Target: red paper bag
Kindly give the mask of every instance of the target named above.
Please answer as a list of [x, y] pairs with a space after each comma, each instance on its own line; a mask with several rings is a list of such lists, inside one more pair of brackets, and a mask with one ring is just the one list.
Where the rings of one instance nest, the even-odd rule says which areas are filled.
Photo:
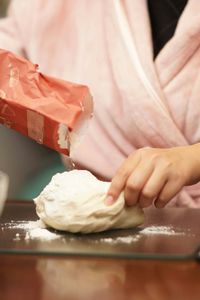
[[0, 49], [0, 123], [23, 134], [33, 139], [39, 143], [47, 146], [61, 153], [68, 155], [72, 146], [73, 146], [79, 141], [88, 122], [92, 115], [93, 108], [92, 99], [89, 90], [86, 86], [72, 83], [61, 80], [44, 75], [38, 72], [38, 66], [21, 57], [15, 55], [5, 50]]

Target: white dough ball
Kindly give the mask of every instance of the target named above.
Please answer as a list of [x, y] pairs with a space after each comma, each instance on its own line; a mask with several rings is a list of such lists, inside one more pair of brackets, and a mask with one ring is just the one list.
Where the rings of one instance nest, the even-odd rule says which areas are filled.
[[53, 176], [51, 181], [44, 189], [38, 197], [34, 199], [36, 206], [36, 211], [41, 220], [48, 226], [59, 230], [72, 232], [74, 233], [79, 232], [86, 233], [99, 232], [111, 229], [128, 228], [132, 228], [144, 222], [144, 214], [142, 209], [137, 206], [127, 207], [125, 204], [123, 192], [114, 204], [109, 206], [105, 205], [106, 194], [110, 185], [110, 182], [104, 182], [99, 180], [88, 171], [80, 170], [73, 170], [71, 171], [57, 174]]

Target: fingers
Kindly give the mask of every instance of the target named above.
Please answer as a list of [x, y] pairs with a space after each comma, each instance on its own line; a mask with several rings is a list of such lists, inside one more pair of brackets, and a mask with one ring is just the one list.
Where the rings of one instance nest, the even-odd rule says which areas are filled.
[[148, 164], [145, 162], [146, 163], [141, 163], [137, 165], [137, 166], [128, 179], [125, 188], [124, 193], [126, 204], [129, 206], [135, 205], [138, 201], [143, 188], [151, 175], [153, 171], [153, 166], [152, 164]]
[[117, 172], [112, 181], [110, 187], [108, 191], [106, 201], [105, 199], [105, 204], [110, 205], [114, 203], [116, 201], [120, 194], [124, 189], [126, 185], [127, 180], [132, 172], [134, 172], [135, 167], [136, 167], [140, 160], [139, 156], [137, 154], [127, 159], [122, 165]]
[[[114, 183], [113, 188], [116, 188], [115, 192], [118, 191], [119, 193], [124, 190], [125, 201], [128, 206], [136, 205], [138, 202], [141, 208], [150, 206], [155, 200], [155, 205], [157, 208], [161, 208], [165, 206], [181, 189], [183, 185], [183, 181], [178, 178], [169, 174], [166, 171], [163, 165], [155, 167], [153, 164], [144, 162], [140, 160], [135, 165], [134, 171], [131, 167], [131, 170], [125, 169], [129, 171], [127, 173], [123, 173], [124, 177], [119, 172], [113, 183]], [[110, 205], [114, 202], [113, 197]], [[121, 179], [123, 177], [123, 185]]]
[[165, 184], [167, 179], [166, 177], [166, 173], [164, 172], [163, 171], [161, 167], [155, 168], [149, 177], [140, 194], [139, 201], [138, 199], [139, 204], [142, 208], [150, 206], [153, 202], [155, 198], [157, 198], [163, 188]]
[[154, 203], [157, 208], [162, 208], [179, 192], [183, 186], [182, 182], [178, 179], [179, 180], [176, 180], [172, 178], [168, 181], [167, 182], [164, 186], [161, 192], [158, 197], [155, 201], [155, 203]]
[[123, 190], [126, 204], [130, 206], [138, 203], [142, 207], [150, 206], [154, 201], [156, 207], [161, 208], [165, 206], [181, 189], [186, 183], [191, 182], [190, 178], [193, 170], [188, 163], [188, 159], [185, 159], [185, 150], [181, 148], [161, 149], [149, 148], [143, 148], [128, 157], [117, 172], [113, 179], [108, 192], [108, 196], [105, 203], [109, 205], [115, 202]]

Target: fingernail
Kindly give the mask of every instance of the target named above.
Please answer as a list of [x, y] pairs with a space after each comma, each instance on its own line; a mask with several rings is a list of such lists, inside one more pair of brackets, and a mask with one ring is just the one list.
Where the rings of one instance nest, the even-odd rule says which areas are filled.
[[105, 204], [108, 205], [108, 206], [113, 204], [114, 203], [114, 199], [113, 196], [108, 196], [105, 200]]

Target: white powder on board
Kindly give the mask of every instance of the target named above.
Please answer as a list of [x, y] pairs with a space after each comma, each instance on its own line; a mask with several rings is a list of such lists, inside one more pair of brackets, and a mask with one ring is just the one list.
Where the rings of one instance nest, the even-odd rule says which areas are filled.
[[[20, 234], [21, 233], [16, 233], [14, 240], [19, 241], [23, 237], [26, 241], [34, 239], [39, 239], [43, 241], [49, 241], [57, 239], [62, 237], [63, 240], [63, 235], [59, 235], [59, 233], [53, 232], [47, 229], [45, 225], [40, 219], [36, 221], [18, 221], [16, 222], [12, 221], [9, 223], [5, 223], [5, 227], [9, 228], [18, 229], [22, 229], [26, 231], [25, 237]], [[133, 243], [137, 241], [145, 235], [147, 236], [158, 235], [182, 235], [186, 233], [177, 231], [171, 226], [149, 226], [137, 232], [137, 234], [125, 236], [113, 237], [107, 237], [98, 239], [92, 241], [96, 243], [117, 244], [129, 244]], [[73, 238], [73, 240], [75, 239], [77, 238]]]
[[35, 228], [46, 228], [45, 224], [40, 220], [36, 220], [38, 221], [11, 221], [10, 223], [6, 223], [5, 225], [7, 228], [20, 229], [29, 230], [29, 229], [31, 230]]
[[140, 231], [141, 234], [152, 235], [153, 233], [153, 235], [157, 234], [162, 235], [177, 235], [182, 234], [181, 232], [177, 232], [172, 228], [174, 227], [168, 226], [151, 226], [147, 227]]
[[142, 236], [147, 235], [145, 236], [160, 235], [182, 235], [185, 233], [183, 232], [178, 232], [173, 229], [173, 227], [169, 226], [150, 226], [141, 230], [136, 234], [122, 237], [110, 238], [102, 238], [96, 242], [101, 242], [111, 244], [121, 243], [124, 244], [130, 244], [139, 240]]
[[52, 232], [46, 229], [42, 228], [35, 228], [31, 230], [30, 230], [26, 233], [25, 240], [36, 239], [40, 239], [44, 241], [44, 240], [48, 240], [48, 241], [56, 239], [60, 237], [60, 235]]
[[[48, 230], [45, 225], [41, 220], [36, 220], [38, 221], [19, 221], [15, 222], [11, 221], [10, 223], [6, 223], [5, 226], [5, 227], [15, 229], [24, 229], [22, 230], [26, 231], [25, 240], [27, 241], [33, 239], [39, 239], [45, 241], [49, 241], [60, 238], [60, 235], [56, 233], [54, 233]], [[16, 233], [15, 236], [14, 240], [17, 241], [19, 241], [20, 240], [22, 236], [20, 233]]]

